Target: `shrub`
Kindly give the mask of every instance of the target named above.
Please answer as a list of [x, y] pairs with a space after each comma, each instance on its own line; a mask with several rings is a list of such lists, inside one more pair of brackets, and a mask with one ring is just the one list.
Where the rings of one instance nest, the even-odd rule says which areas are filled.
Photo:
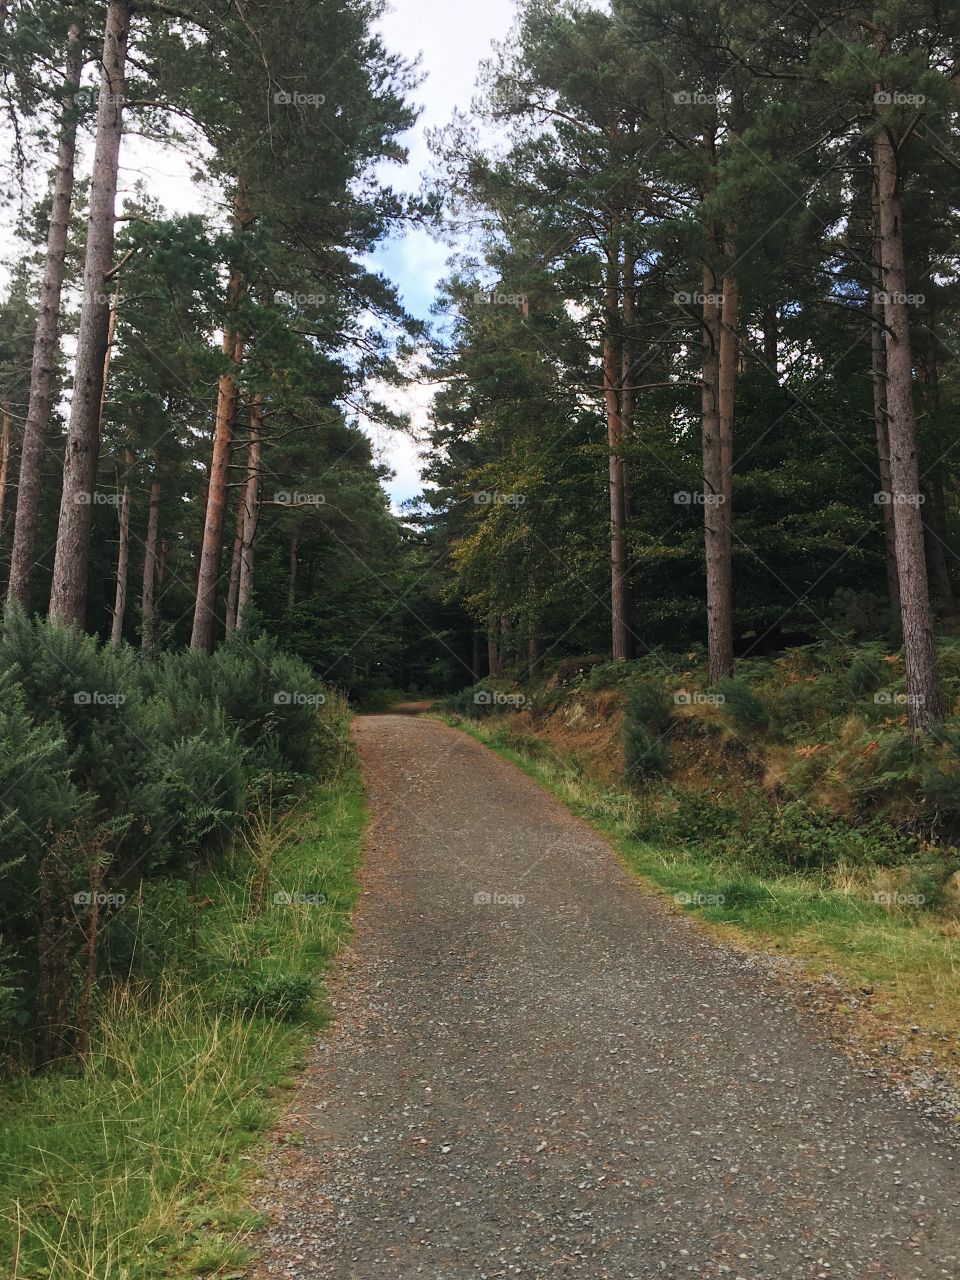
[[718, 689], [725, 699], [725, 704], [738, 730], [742, 732], [763, 732], [767, 729], [769, 721], [768, 711], [762, 700], [742, 679], [732, 678], [719, 682]]
[[878, 689], [882, 683], [883, 669], [881, 655], [876, 650], [867, 650], [858, 654], [851, 666], [848, 677], [848, 687], [853, 697], [858, 699]]
[[[148, 951], [152, 935], [164, 954], [174, 945], [187, 912], [172, 912], [169, 924], [133, 921], [134, 909], [113, 911], [124, 902], [141, 902], [141, 882], [159, 872], [183, 873], [224, 856], [251, 800], [262, 789], [275, 799], [291, 791], [305, 774], [327, 778], [340, 769], [349, 752], [348, 711], [343, 697], [322, 685], [302, 661], [282, 653], [272, 638], [242, 634], [212, 656], [195, 651], [146, 657], [125, 646], [104, 646], [75, 628], [50, 624], [10, 609], [0, 644], [0, 788], [4, 797], [0, 833], [0, 1020], [35, 1021], [40, 1061], [82, 1051], [90, 1028], [95, 968], [131, 975], [139, 938]], [[307, 997], [267, 983], [250, 1000], [280, 1017], [295, 1014]], [[144, 977], [155, 979], [149, 960]]]
[[664, 774], [669, 767], [670, 757], [665, 737], [672, 724], [672, 705], [661, 680], [647, 679], [632, 686], [627, 701], [624, 718], [624, 747], [626, 778], [631, 784]]
[[912, 838], [899, 835], [880, 817], [862, 826], [852, 826], [838, 819], [830, 818], [815, 810], [802, 800], [793, 800], [781, 806], [762, 805], [757, 808], [743, 833], [729, 851], [732, 859], [741, 861], [749, 868], [777, 872], [784, 870], [803, 871], [823, 870], [843, 862], [855, 865], [898, 866], [915, 853], [917, 846]]

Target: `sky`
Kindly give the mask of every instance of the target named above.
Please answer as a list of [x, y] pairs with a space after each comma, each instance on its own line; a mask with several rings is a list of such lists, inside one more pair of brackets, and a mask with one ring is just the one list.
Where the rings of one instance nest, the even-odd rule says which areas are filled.
[[[432, 167], [426, 140], [426, 133], [449, 122], [457, 109], [466, 111], [474, 94], [480, 63], [491, 54], [493, 42], [505, 38], [514, 22], [514, 0], [392, 0], [391, 10], [380, 24], [386, 48], [418, 61], [425, 78], [413, 96], [423, 112], [414, 129], [403, 140], [411, 155], [405, 171], [392, 170], [390, 180], [396, 186], [412, 192], [419, 190], [422, 175]], [[438, 283], [446, 273], [446, 260], [451, 251], [422, 229], [386, 243], [373, 259], [378, 268], [396, 284], [407, 309], [420, 319], [427, 319]], [[415, 439], [372, 427], [371, 432], [384, 459], [397, 475], [387, 488], [395, 505], [421, 491], [419, 452]], [[386, 397], [393, 407], [407, 411], [416, 432], [426, 426], [431, 388], [415, 384], [403, 392]]]
[[[406, 167], [388, 166], [384, 176], [395, 188], [416, 193], [432, 163], [425, 134], [448, 123], [458, 109], [466, 111], [474, 94], [480, 65], [491, 54], [493, 43], [506, 37], [514, 21], [514, 0], [393, 0], [379, 25], [387, 49], [418, 63], [424, 81], [411, 96], [422, 112], [416, 126], [401, 138], [410, 155]], [[418, 318], [427, 320], [438, 282], [444, 277], [450, 249], [419, 228], [383, 244], [372, 258], [372, 265], [394, 282], [407, 309]], [[414, 437], [364, 423], [379, 456], [396, 474], [386, 487], [394, 507], [420, 492], [420, 460], [415, 435], [426, 427], [432, 391], [427, 385], [415, 384], [404, 390], [386, 389], [382, 397], [393, 408], [407, 412], [413, 424]], [[122, 156], [120, 199], [141, 177], [170, 214], [186, 213], [203, 209], [205, 195], [189, 178], [189, 167], [180, 157], [128, 138]], [[0, 216], [0, 247], [4, 250], [0, 264], [0, 287], [9, 281], [9, 258], [14, 246], [15, 207], [9, 207]]]

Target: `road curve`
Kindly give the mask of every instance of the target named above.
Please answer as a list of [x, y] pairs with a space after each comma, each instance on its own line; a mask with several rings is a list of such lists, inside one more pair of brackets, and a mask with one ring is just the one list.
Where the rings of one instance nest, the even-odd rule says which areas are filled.
[[357, 936], [334, 984], [337, 1025], [317, 1046], [287, 1124], [300, 1138], [272, 1156], [261, 1200], [271, 1217], [252, 1276], [373, 1280], [479, 1277], [716, 1278], [732, 1280], [820, 1280], [821, 1276], [907, 1280], [960, 1276], [960, 1155], [943, 1132], [834, 1049], [814, 1015], [796, 1009], [782, 988], [746, 958], [713, 943], [632, 881], [603, 841], [518, 770], [466, 736], [431, 721], [375, 715], [356, 727], [373, 816]]

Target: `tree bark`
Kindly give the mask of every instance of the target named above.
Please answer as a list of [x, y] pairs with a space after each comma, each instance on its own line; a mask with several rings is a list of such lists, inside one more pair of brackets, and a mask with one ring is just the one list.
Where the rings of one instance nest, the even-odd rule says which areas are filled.
[[157, 579], [157, 552], [161, 490], [156, 461], [150, 489], [147, 530], [144, 559], [141, 604], [142, 648], [147, 651], [152, 647], [154, 640], [155, 616], [155, 591]]
[[116, 646], [121, 643], [126, 608], [129, 564], [131, 499], [129, 481], [129, 470], [134, 465], [135, 459], [133, 452], [127, 447], [124, 452], [124, 459], [127, 470], [122, 493], [119, 522], [119, 542], [116, 581], [116, 589], [111, 632], [111, 643]]
[[288, 592], [288, 613], [292, 614], [295, 607], [298, 567], [299, 535], [295, 530], [291, 535], [289, 565]]
[[538, 627], [533, 627], [528, 637], [528, 671], [531, 679], [537, 679], [542, 674], [543, 666], [543, 639]]
[[[229, 319], [223, 336], [223, 351], [233, 366], [222, 374], [219, 380], [215, 430], [198, 577], [191, 646], [212, 654], [215, 644], [216, 601], [227, 503], [230, 459], [236, 398], [235, 370], [242, 364], [244, 349], [243, 337], [233, 329]], [[236, 310], [243, 291], [243, 277], [235, 268], [231, 274], [227, 297], [228, 315]]]
[[891, 500], [890, 450], [887, 417], [887, 396], [882, 271], [879, 235], [879, 210], [875, 208], [876, 236], [875, 240], [874, 273], [871, 306], [871, 368], [875, 425], [880, 483], [880, 501], [888, 598], [895, 613], [900, 614], [900, 596], [893, 506]]
[[127, 45], [132, 6], [129, 0], [110, 0], [107, 12], [87, 236], [83, 297], [75, 365], [74, 386], [65, 455], [64, 476], [49, 615], [64, 625], [84, 625], [92, 526], [93, 500], [100, 443], [100, 416], [110, 308], [105, 290], [113, 256]]
[[232, 550], [225, 616], [225, 635], [228, 640], [236, 629], [237, 615], [237, 607], [240, 579], [240, 569], [243, 539], [243, 523], [245, 516], [245, 502], [242, 498], [237, 511], [235, 535]]
[[[921, 488], [925, 498], [923, 518], [928, 573], [933, 595], [942, 609], [949, 613], [954, 609], [954, 595], [946, 555], [946, 527], [942, 460], [937, 457], [921, 478]], [[927, 308], [927, 329], [923, 355], [918, 371], [922, 389], [924, 409], [928, 419], [936, 417], [940, 401], [938, 348], [934, 307], [931, 301]], [[940, 449], [934, 441], [933, 448]]]
[[[732, 553], [733, 456], [735, 424], [736, 388], [739, 367], [739, 287], [735, 274], [731, 271], [724, 274], [722, 290], [722, 311], [719, 341], [718, 404], [721, 500], [717, 505], [716, 516], [719, 535], [719, 562], [717, 566], [717, 606], [719, 613], [716, 623], [711, 668], [711, 682], [731, 676], [734, 665], [733, 636]], [[728, 242], [725, 247], [728, 258], [735, 258], [734, 246]]]
[[0, 418], [2, 422], [0, 429], [0, 535], [2, 535], [6, 509], [6, 497], [9, 478], [11, 443], [11, 416], [10, 405], [8, 401], [4, 401], [0, 410]]
[[909, 723], [914, 730], [925, 730], [943, 719], [937, 657], [927, 576], [916, 443], [916, 425], [912, 380], [913, 371], [903, 238], [902, 187], [895, 143], [887, 128], [881, 126], [874, 141], [875, 178], [879, 211], [887, 378], [887, 400], [891, 482], [905, 654]]
[[501, 663], [501, 654], [498, 642], [498, 621], [494, 615], [489, 618], [487, 637], [488, 665], [488, 673], [491, 678], [499, 678], [502, 672]]
[[255, 561], [255, 541], [259, 515], [260, 497], [261, 434], [263, 419], [262, 396], [255, 395], [251, 404], [250, 415], [250, 434], [247, 458], [247, 480], [244, 498], [244, 513], [236, 628], [241, 629], [253, 595]]
[[22, 444], [8, 594], [8, 599], [29, 610], [45, 449], [51, 408], [61, 301], [75, 177], [77, 124], [76, 100], [83, 64], [80, 27], [71, 23], [68, 36], [59, 143], [43, 281], [34, 340], [28, 408]]
[[732, 667], [732, 634], [730, 600], [730, 569], [724, 528], [721, 515], [725, 497], [724, 456], [721, 440], [720, 404], [721, 398], [721, 332], [719, 282], [712, 267], [705, 266], [703, 278], [703, 347], [702, 400], [703, 495], [705, 540], [708, 652], [708, 669], [710, 684], [730, 675]]
[[624, 430], [621, 399], [622, 389], [622, 350], [618, 340], [620, 255], [614, 226], [609, 249], [604, 313], [603, 368], [609, 456], [608, 487], [609, 491], [611, 564], [611, 652], [614, 660], [630, 658], [629, 597], [627, 548], [625, 471], [622, 453]]

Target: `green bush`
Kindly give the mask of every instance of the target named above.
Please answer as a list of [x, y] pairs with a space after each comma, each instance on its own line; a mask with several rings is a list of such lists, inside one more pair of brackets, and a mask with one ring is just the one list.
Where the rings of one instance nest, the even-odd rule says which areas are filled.
[[878, 651], [871, 649], [858, 653], [851, 666], [848, 677], [848, 688], [854, 698], [859, 699], [879, 688], [883, 680], [883, 669], [882, 656]]
[[626, 777], [631, 784], [638, 784], [648, 779], [664, 774], [669, 768], [670, 756], [666, 738], [672, 724], [672, 704], [661, 680], [650, 678], [631, 686], [625, 709], [624, 722], [624, 749]]
[[740, 678], [730, 678], [720, 682], [717, 687], [719, 693], [725, 698], [725, 705], [737, 729], [745, 733], [762, 733], [767, 729], [769, 722], [769, 714], [766, 706], [759, 696]]
[[843, 862], [853, 865], [899, 866], [916, 854], [917, 844], [911, 837], [899, 835], [881, 817], [861, 826], [853, 826], [815, 810], [802, 800], [792, 800], [781, 806], [762, 804], [757, 807], [745, 829], [728, 850], [729, 857], [750, 869], [776, 873], [785, 870], [810, 872], [825, 869]]
[[[252, 800], [263, 792], [275, 803], [307, 777], [327, 779], [340, 770], [349, 752], [348, 711], [343, 697], [319, 682], [303, 662], [281, 652], [273, 639], [243, 633], [211, 656], [195, 651], [146, 657], [127, 646], [104, 646], [75, 628], [52, 625], [10, 609], [0, 646], [0, 869], [0, 1019], [36, 1025], [40, 1061], [62, 1056], [85, 1032], [76, 1030], [81, 969], [87, 965], [91, 893], [100, 910], [92, 954], [113, 977], [146, 963], [142, 977], [154, 980], [151, 958], [136, 955], [137, 937], [148, 951], [155, 934], [160, 955], [173, 948], [193, 910], [170, 912], [170, 924], [132, 919], [144, 880], [165, 873], [173, 877], [215, 865], [226, 854]], [[308, 998], [267, 984], [250, 998], [258, 1007], [285, 1018]]]

